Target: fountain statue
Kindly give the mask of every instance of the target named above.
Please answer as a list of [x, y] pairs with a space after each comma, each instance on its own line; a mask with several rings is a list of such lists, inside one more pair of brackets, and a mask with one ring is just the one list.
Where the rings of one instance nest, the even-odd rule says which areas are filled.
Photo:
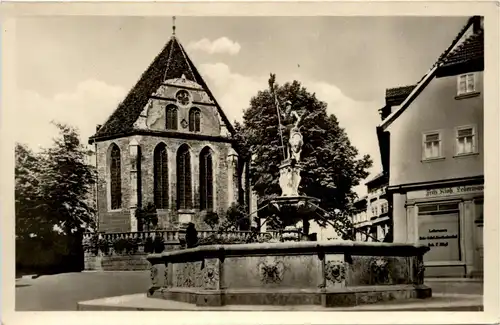
[[[303, 225], [303, 234], [297, 240], [309, 240], [308, 229], [309, 219], [312, 219], [312, 214], [315, 212], [319, 199], [299, 194], [299, 188], [301, 181], [301, 174], [303, 166], [301, 160], [302, 148], [304, 144], [304, 140], [301, 131], [301, 124], [306, 116], [306, 109], [295, 109], [289, 100], [284, 103], [285, 108], [284, 119], [285, 128], [289, 135], [283, 159], [279, 167], [279, 183], [282, 195], [270, 201], [269, 205], [272, 210], [271, 213], [276, 215], [289, 226], [298, 221], [302, 221]], [[280, 105], [276, 97], [276, 106]], [[283, 129], [283, 124], [279, 126]], [[271, 89], [275, 88], [271, 85]]]
[[306, 113], [298, 114], [297, 110], [292, 109], [291, 102], [287, 101], [286, 104], [286, 120], [291, 120], [296, 119], [296, 121], [288, 126], [289, 132], [289, 139], [286, 152], [286, 155], [280, 167], [280, 177], [279, 182], [282, 192], [282, 196], [291, 197], [298, 196], [298, 189], [301, 178], [300, 174], [301, 170], [300, 160], [302, 151], [303, 139], [300, 129], [300, 123]]

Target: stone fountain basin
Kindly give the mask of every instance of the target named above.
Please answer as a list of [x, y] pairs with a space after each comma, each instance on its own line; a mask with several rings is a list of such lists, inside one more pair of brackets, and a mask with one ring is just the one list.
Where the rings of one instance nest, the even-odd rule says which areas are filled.
[[432, 297], [431, 289], [423, 285], [423, 256], [430, 248], [406, 244], [341, 241], [326, 241], [322, 242], [255, 243], [247, 244], [200, 246], [198, 247], [149, 255], [147, 259], [151, 264], [151, 286], [148, 292], [148, 297], [165, 299], [190, 303], [200, 306], [245, 305], [297, 305], [350, 306], [389, 300]]

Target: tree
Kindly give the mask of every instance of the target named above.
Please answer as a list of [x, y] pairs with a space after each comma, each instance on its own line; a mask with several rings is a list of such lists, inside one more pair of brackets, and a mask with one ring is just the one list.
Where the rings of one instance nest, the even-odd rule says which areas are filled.
[[[73, 128], [62, 124], [54, 124], [59, 130], [59, 136], [55, 138], [53, 146], [45, 149], [38, 153], [33, 153], [29, 148], [20, 144], [16, 144], [15, 189], [16, 239], [16, 257], [22, 264], [30, 263], [34, 251], [39, 251], [40, 259], [37, 265], [45, 267], [54, 266], [47, 264], [68, 263], [82, 263], [80, 261], [83, 232], [95, 228], [95, 209], [91, 198], [92, 188], [95, 183], [96, 175], [94, 167], [88, 164], [86, 159], [89, 152], [80, 142], [77, 131]], [[70, 257], [69, 261], [65, 258]]]
[[43, 158], [38, 154], [36, 154], [26, 146], [21, 144], [16, 144], [15, 151], [15, 204], [16, 226], [16, 238], [20, 240], [38, 237], [42, 238], [53, 231], [53, 225], [47, 219], [47, 212], [44, 208], [44, 203], [39, 194], [40, 183], [39, 178], [43, 170]]
[[210, 211], [206, 212], [203, 218], [203, 220], [213, 231], [219, 223], [219, 217], [217, 213], [215, 212]]
[[[367, 169], [371, 167], [372, 161], [368, 155], [358, 158], [358, 151], [350, 142], [346, 133], [334, 115], [327, 115], [327, 104], [319, 100], [298, 82], [297, 80], [283, 84], [283, 86], [275, 85], [273, 93], [270, 89], [259, 91], [250, 101], [250, 107], [244, 111], [243, 125], [239, 127], [241, 133], [234, 138], [243, 155], [252, 157], [250, 172], [251, 183], [259, 198], [259, 206], [282, 193], [279, 184], [279, 166], [283, 158], [283, 146], [289, 142], [286, 129], [282, 124], [283, 144], [280, 137], [280, 131], [274, 93], [281, 105], [290, 100], [293, 108], [303, 110], [306, 114], [301, 124], [301, 130], [304, 140], [301, 162], [303, 166], [300, 193], [321, 199], [320, 207], [325, 210], [321, 214], [331, 221], [340, 232], [348, 234], [351, 227], [349, 216], [352, 210], [351, 204], [357, 197], [353, 189], [360, 181], [368, 176]], [[317, 212], [310, 217], [324, 227], [327, 223]], [[271, 75], [270, 84], [274, 84], [275, 76]], [[275, 220], [270, 223], [281, 224]]]
[[236, 231], [240, 230], [245, 231], [250, 229], [251, 222], [248, 215], [247, 211], [248, 211], [247, 207], [243, 204], [233, 203], [225, 212], [218, 225], [218, 231]]
[[54, 123], [59, 130], [59, 137], [54, 140], [54, 145], [41, 153], [44, 158], [44, 169], [40, 176], [40, 194], [46, 207], [50, 212], [51, 219], [64, 234], [82, 233], [86, 230], [95, 228], [95, 209], [89, 198], [96, 181], [96, 173], [95, 168], [87, 163], [87, 157], [90, 152], [81, 144], [77, 130], [70, 126], [58, 123]]

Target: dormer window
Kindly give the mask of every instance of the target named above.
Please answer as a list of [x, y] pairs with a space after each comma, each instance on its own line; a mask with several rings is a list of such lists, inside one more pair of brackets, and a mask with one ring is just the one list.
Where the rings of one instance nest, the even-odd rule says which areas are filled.
[[458, 96], [473, 93], [476, 91], [475, 80], [475, 74], [473, 73], [469, 73], [467, 74], [463, 74], [458, 76], [457, 93]]
[[189, 131], [194, 132], [200, 132], [200, 110], [197, 108], [192, 108], [189, 113]]

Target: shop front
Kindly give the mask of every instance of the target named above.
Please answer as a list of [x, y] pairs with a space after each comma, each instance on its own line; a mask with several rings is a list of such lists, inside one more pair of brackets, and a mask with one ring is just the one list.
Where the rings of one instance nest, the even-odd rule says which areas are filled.
[[406, 192], [406, 212], [408, 237], [409, 241], [426, 245], [431, 248], [424, 258], [426, 269], [426, 276], [433, 277], [481, 277], [483, 273], [483, 202], [484, 184], [435, 188], [411, 191]]

